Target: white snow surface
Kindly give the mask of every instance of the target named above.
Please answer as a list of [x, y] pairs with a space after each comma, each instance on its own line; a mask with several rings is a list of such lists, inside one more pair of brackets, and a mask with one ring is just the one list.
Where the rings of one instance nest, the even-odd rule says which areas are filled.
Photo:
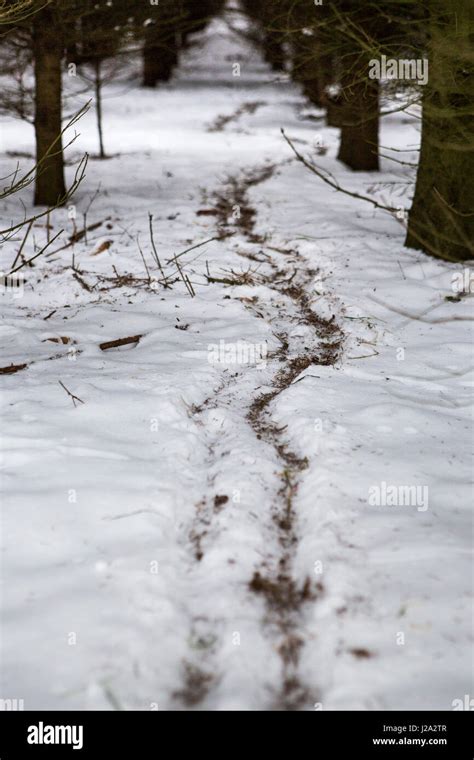
[[[317, 340], [270, 277], [275, 268], [304, 279], [311, 310], [341, 328], [343, 343], [335, 365], [310, 365], [269, 403], [269, 414], [291, 451], [308, 460], [293, 498], [295, 542], [291, 549], [291, 577], [300, 588], [307, 578], [321, 590], [292, 615], [291, 632], [302, 641], [295, 671], [304, 690], [301, 710], [452, 709], [452, 701], [472, 692], [472, 490], [472, 313], [470, 297], [453, 302], [452, 277], [463, 269], [403, 247], [404, 224], [367, 204], [331, 190], [297, 161], [280, 133], [281, 126], [303, 154], [335, 175], [342, 186], [409, 207], [414, 170], [384, 158], [380, 174], [353, 173], [337, 162], [338, 134], [306, 103], [297, 86], [276, 77], [244, 39], [217, 18], [185, 54], [172, 82], [153, 91], [111, 83], [104, 102], [107, 161], [90, 158], [85, 179], [74, 198], [77, 228], [98, 186], [86, 223], [104, 222], [82, 241], [51, 256], [42, 255], [27, 272], [22, 298], [2, 291], [1, 367], [28, 362], [27, 369], [0, 377], [2, 412], [2, 698], [23, 698], [26, 709], [276, 710], [285, 674], [280, 649], [283, 635], [261, 596], [248, 587], [256, 571], [271, 573], [282, 551], [274, 518], [280, 496], [283, 463], [268, 440], [259, 439], [246, 417], [253, 400], [274, 387], [282, 333], [289, 337], [291, 357]], [[154, 277], [161, 277], [151, 258], [147, 213], [152, 213], [157, 251], [168, 274], [176, 269], [166, 259], [217, 234], [214, 193], [226, 193], [229, 179], [275, 164], [273, 175], [249, 187], [247, 197], [256, 213], [253, 239], [231, 216], [227, 225], [233, 236], [210, 242], [180, 258], [196, 292], [192, 298], [180, 280], [171, 287], [148, 286], [136, 236]], [[420, 120], [397, 112], [383, 119], [381, 145], [408, 150], [388, 155], [415, 161]], [[267, 345], [267, 363], [223, 365], [208, 362], [208, 346], [219, 342]], [[7, 151], [33, 151], [32, 127], [4, 118], [1, 133], [1, 174], [11, 173], [16, 161]], [[427, 498], [408, 505], [370, 504], [369, 493], [382, 483], [398, 488], [420, 486]], [[97, 152], [93, 111], [77, 126], [80, 134], [67, 156]], [[70, 210], [62, 208], [51, 215], [52, 234], [65, 229], [50, 251], [65, 245], [74, 228]], [[36, 223], [24, 251], [26, 257], [46, 241], [45, 219]], [[20, 244], [20, 233], [2, 247], [2, 269], [7, 272]], [[248, 284], [208, 283], [205, 274], [224, 279], [255, 269]], [[100, 342], [141, 334], [140, 343], [102, 351]], [[2, 227], [22, 211], [16, 199], [2, 207]], [[218, 119], [256, 101], [219, 130], [209, 129]], [[143, 281], [117, 284], [113, 268]], [[192, 673], [201, 674], [202, 687], [193, 688]], [[72, 252], [75, 266], [89, 291], [73, 276]], [[94, 255], [103, 241], [112, 241], [109, 249]], [[84, 402], [74, 403], [59, 382]], [[321, 139], [328, 151], [320, 156], [316, 146]], [[240, 62], [240, 77], [233, 76], [233, 63]], [[23, 196], [30, 209], [31, 188]]]

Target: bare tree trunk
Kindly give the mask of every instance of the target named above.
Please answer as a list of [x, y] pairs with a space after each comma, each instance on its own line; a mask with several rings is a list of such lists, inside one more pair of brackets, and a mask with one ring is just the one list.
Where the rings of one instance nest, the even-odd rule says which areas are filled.
[[160, 66], [159, 63], [159, 49], [156, 43], [156, 38], [157, 34], [155, 24], [150, 23], [146, 28], [145, 33], [145, 38], [143, 50], [143, 78], [142, 85], [145, 87], [155, 87], [159, 79]]
[[301, 34], [294, 37], [292, 53], [292, 75], [294, 80], [300, 82], [302, 86], [304, 95], [315, 105], [319, 107], [323, 107], [324, 94], [328, 73], [326, 67], [326, 61], [322, 60], [317, 44], [312, 37], [310, 43], [304, 35]]
[[338, 159], [352, 169], [360, 171], [370, 171], [379, 170], [379, 156], [378, 152], [379, 130], [379, 81], [368, 79], [368, 66], [363, 59], [356, 70], [349, 73], [350, 81], [343, 77], [340, 104], [335, 107], [339, 109], [339, 124], [341, 128], [341, 138]]
[[174, 68], [178, 62], [178, 41], [177, 34], [169, 32], [165, 35], [159, 30], [159, 24], [151, 24], [147, 25], [143, 50], [143, 75], [142, 86], [154, 88], [160, 82], [164, 82], [169, 81]]
[[326, 113], [326, 122], [327, 126], [334, 127], [341, 127], [341, 95], [327, 95], [325, 99]]
[[101, 68], [101, 63], [100, 59], [96, 59], [94, 66], [94, 84], [96, 108], [97, 124], [99, 140], [99, 156], [101, 159], [105, 159], [106, 155], [104, 147], [103, 132], [102, 101], [102, 91]]
[[343, 100], [341, 92], [339, 91], [340, 83], [343, 73], [341, 61], [334, 53], [328, 54], [324, 57], [324, 72], [325, 80], [322, 99], [323, 106], [326, 108], [326, 122], [327, 126], [336, 127], [341, 127], [341, 107]]
[[55, 21], [54, 11], [46, 8], [34, 16], [33, 37], [35, 84], [35, 115], [36, 159], [38, 166], [36, 176], [34, 201], [36, 205], [55, 205], [66, 195], [64, 175], [64, 160], [61, 134], [62, 126], [62, 110], [61, 95], [62, 91], [61, 74], [61, 66], [63, 51], [60, 32]]
[[474, 100], [474, 69], [471, 38], [474, 28], [474, 8], [468, 0], [446, 0], [442, 6], [433, 6], [430, 27], [429, 64], [429, 80], [424, 96], [421, 146], [415, 193], [409, 216], [407, 235], [405, 245], [448, 260], [466, 260], [474, 258], [474, 122], [472, 111]]
[[286, 59], [282, 36], [270, 30], [265, 30], [262, 41], [262, 45], [265, 61], [270, 64], [270, 65], [274, 71], [285, 71]]

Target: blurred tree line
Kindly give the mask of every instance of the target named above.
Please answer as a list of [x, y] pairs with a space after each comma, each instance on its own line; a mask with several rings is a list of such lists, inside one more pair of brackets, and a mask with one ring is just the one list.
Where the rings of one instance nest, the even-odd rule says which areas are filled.
[[159, 0], [155, 2], [131, 2], [127, 0], [8, 0], [4, 3], [5, 23], [1, 41], [12, 61], [11, 74], [17, 73], [20, 84], [14, 97], [4, 98], [3, 105], [24, 118], [29, 118], [22, 73], [29, 66], [33, 66], [34, 74], [32, 119], [35, 128], [36, 152], [35, 204], [53, 207], [64, 202], [67, 196], [64, 174], [63, 125], [63, 73], [83, 76], [92, 86], [97, 116], [99, 139], [99, 157], [105, 157], [102, 117], [102, 86], [105, 80], [104, 62], [123, 57], [140, 50], [143, 58], [142, 86], [153, 87], [168, 80], [178, 61], [180, 51], [186, 47], [190, 33], [202, 30], [223, 5], [224, 0]]
[[[324, 109], [327, 124], [340, 129], [339, 161], [354, 171], [379, 171], [380, 154], [379, 135], [381, 117], [395, 101], [385, 94], [404, 92], [410, 105], [421, 105], [421, 145], [414, 196], [407, 222], [406, 245], [449, 260], [467, 260], [474, 256], [474, 0], [241, 0], [240, 9], [250, 18], [252, 39], [260, 46], [265, 59], [277, 73], [285, 72], [300, 84], [306, 97], [318, 108]], [[99, 135], [100, 157], [105, 157], [101, 93], [106, 76], [103, 64], [139, 50], [143, 64], [142, 85], [149, 88], [168, 81], [192, 33], [200, 31], [225, 7], [225, 0], [161, 0], [146, 2], [119, 0], [5, 0], [0, 5], [1, 47], [9, 46], [12, 70], [19, 69], [19, 60], [34, 68], [34, 121], [36, 144], [35, 204], [57, 206], [67, 197], [64, 175], [62, 79], [65, 71], [79, 71], [90, 83], [94, 96]], [[410, 63], [426, 62], [428, 76], [425, 83], [400, 75], [394, 83], [373, 75], [373, 63], [384, 60]], [[17, 103], [8, 102], [6, 107], [24, 110], [23, 86], [19, 86]]]
[[388, 84], [371, 75], [374, 61], [403, 62], [406, 72], [424, 64], [428, 79], [421, 84], [414, 79], [399, 77], [396, 82], [397, 90], [409, 93], [410, 105], [421, 104], [421, 144], [414, 197], [408, 217], [406, 245], [449, 260], [465, 260], [474, 258], [474, 0], [314, 0], [242, 0], [246, 11], [260, 31], [259, 38], [265, 58], [276, 71], [286, 70], [301, 85], [305, 94], [314, 105], [325, 109], [327, 124], [340, 128], [339, 161], [354, 170], [375, 171], [379, 169], [379, 129], [382, 109], [381, 88]]

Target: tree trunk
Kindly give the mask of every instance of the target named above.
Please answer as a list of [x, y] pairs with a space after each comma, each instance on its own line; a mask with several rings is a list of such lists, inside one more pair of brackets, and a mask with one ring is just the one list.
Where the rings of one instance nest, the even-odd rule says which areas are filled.
[[338, 95], [327, 95], [325, 99], [326, 115], [326, 122], [327, 126], [337, 128], [341, 127], [341, 116], [340, 112], [341, 108], [341, 97], [338, 93]]
[[341, 115], [342, 95], [339, 88], [343, 72], [340, 58], [333, 54], [324, 55], [324, 71], [325, 81], [323, 91], [322, 103], [326, 110], [326, 122], [327, 126], [341, 128]]
[[143, 51], [143, 75], [142, 86], [154, 88], [159, 80], [159, 49], [156, 42], [157, 31], [154, 24], [150, 24], [146, 27]]
[[281, 36], [275, 32], [266, 30], [263, 37], [262, 44], [265, 61], [270, 64], [270, 65], [274, 71], [285, 71], [286, 57]]
[[178, 62], [178, 52], [177, 35], [174, 33], [168, 33], [165, 38], [156, 24], [149, 24], [146, 29], [145, 40], [143, 51], [143, 75], [142, 86], [154, 88], [160, 82], [164, 82], [169, 81], [174, 68]]
[[34, 204], [53, 206], [64, 199], [66, 192], [64, 177], [64, 162], [62, 140], [61, 66], [63, 51], [60, 32], [55, 21], [55, 13], [50, 9], [46, 8], [34, 16], [33, 38], [35, 82], [35, 124], [37, 169], [35, 181], [35, 193]]
[[379, 85], [378, 81], [368, 79], [368, 65], [364, 59], [359, 61], [356, 69], [349, 72], [350, 81], [343, 77], [341, 93], [339, 103], [335, 107], [339, 112], [339, 116], [332, 114], [341, 127], [340, 145], [338, 159], [352, 169], [359, 171], [372, 171], [379, 170], [378, 140], [379, 134]]
[[415, 193], [409, 216], [405, 245], [444, 259], [459, 261], [474, 258], [474, 118], [473, 114], [474, 94], [474, 69], [471, 37], [474, 31], [474, 9], [469, 0], [446, 0], [441, 7], [436, 4], [431, 8], [429, 58], [429, 79], [424, 95], [421, 146]]
[[101, 159], [105, 159], [106, 155], [104, 147], [103, 132], [102, 105], [102, 91], [101, 68], [101, 61], [97, 58], [94, 64], [94, 83], [97, 121], [97, 125], [99, 140], [99, 156]]
[[309, 40], [302, 35], [296, 37], [293, 45], [292, 66], [292, 73], [293, 79], [301, 83], [304, 95], [309, 99], [311, 103], [318, 107], [325, 107], [325, 89], [330, 80], [331, 73], [328, 67], [328, 56], [321, 55], [318, 44], [313, 37]]

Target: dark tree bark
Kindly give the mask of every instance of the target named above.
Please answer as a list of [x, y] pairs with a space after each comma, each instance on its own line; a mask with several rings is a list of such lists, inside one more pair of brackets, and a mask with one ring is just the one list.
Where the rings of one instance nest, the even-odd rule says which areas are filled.
[[474, 7], [469, 0], [445, 1], [443, 5], [434, 3], [431, 9], [429, 54], [429, 81], [424, 94], [421, 147], [415, 192], [408, 223], [406, 246], [449, 260], [465, 260], [474, 258], [474, 66], [472, 54], [474, 38]]
[[178, 41], [176, 32], [168, 30], [166, 33], [161, 30], [159, 22], [149, 24], [146, 29], [143, 51], [143, 75], [142, 86], [154, 88], [160, 82], [167, 82], [171, 77], [174, 68], [178, 62]]
[[102, 88], [101, 65], [101, 61], [97, 58], [94, 64], [94, 83], [95, 99], [97, 123], [99, 142], [99, 157], [104, 160], [106, 156], [104, 145], [103, 132], [102, 100]]
[[302, 85], [304, 95], [317, 107], [325, 107], [326, 103], [325, 98], [325, 89], [330, 80], [331, 72], [328, 63], [327, 56], [322, 56], [320, 52], [319, 47], [314, 37], [308, 38], [301, 34], [295, 34], [292, 46], [292, 77]]
[[336, 95], [326, 95], [325, 99], [326, 115], [326, 125], [332, 127], [341, 127], [341, 112], [342, 98], [340, 94]]
[[262, 45], [265, 61], [271, 66], [274, 71], [284, 71], [286, 64], [286, 58], [283, 44], [283, 40], [281, 36], [274, 32], [266, 30], [263, 37]]
[[149, 23], [145, 31], [145, 35], [143, 51], [143, 75], [142, 86], [154, 88], [159, 81], [160, 75], [159, 48], [156, 41], [157, 32], [154, 24]]
[[56, 22], [54, 10], [46, 8], [34, 16], [33, 27], [33, 38], [35, 82], [35, 115], [36, 159], [38, 166], [36, 176], [34, 201], [36, 205], [56, 205], [66, 194], [64, 175], [64, 162], [61, 132], [62, 128], [61, 77], [61, 67], [63, 52], [60, 31]]
[[359, 56], [356, 65], [342, 78], [342, 90], [334, 109], [333, 117], [341, 128], [340, 145], [338, 159], [353, 170], [362, 171], [372, 171], [379, 170], [378, 142], [379, 136], [379, 83], [375, 80], [368, 80], [368, 63], [365, 58]]

